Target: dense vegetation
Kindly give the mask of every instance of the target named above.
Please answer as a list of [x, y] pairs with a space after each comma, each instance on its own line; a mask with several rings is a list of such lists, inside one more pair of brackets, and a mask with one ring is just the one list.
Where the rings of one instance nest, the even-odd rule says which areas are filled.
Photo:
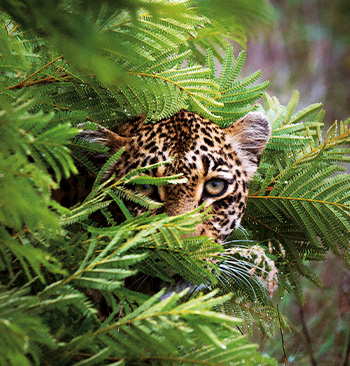
[[[189, 1], [111, 1], [99, 2], [6, 0], [0, 4], [0, 84], [1, 131], [0, 184], [2, 191], [0, 202], [1, 229], [0, 268], [0, 363], [11, 365], [49, 364], [53, 365], [136, 364], [276, 365], [277, 361], [259, 353], [245, 336], [252, 334], [253, 324], [265, 335], [274, 327], [288, 330], [288, 325], [271, 298], [275, 291], [281, 296], [286, 291], [302, 303], [304, 298], [300, 278], [305, 278], [320, 286], [318, 276], [311, 270], [310, 262], [323, 260], [329, 250], [349, 264], [350, 214], [350, 179], [342, 167], [349, 162], [350, 120], [334, 123], [328, 131], [323, 131], [324, 112], [320, 103], [296, 111], [300, 95], [294, 91], [287, 106], [265, 93], [269, 83], [256, 83], [262, 72], [257, 71], [245, 78], [238, 76], [245, 62], [245, 51], [235, 55], [228, 39], [245, 44], [246, 30], [259, 21], [262, 27], [271, 17], [272, 11], [264, 2], [235, 0], [228, 6], [225, 1], [216, 1], [214, 10], [206, 0], [194, 8]], [[181, 108], [191, 109], [225, 127], [252, 110], [264, 110], [272, 126], [272, 137], [262, 158], [259, 171], [250, 187], [250, 198], [242, 226], [222, 247], [205, 237], [181, 238], [211, 213], [198, 210], [176, 217], [142, 215], [133, 219], [122, 202], [127, 198], [151, 209], [160, 204], [122, 187], [135, 182], [141, 170], [136, 170], [112, 185], [101, 181], [103, 170], [121, 154], [117, 152], [99, 173], [81, 150], [102, 151], [100, 146], [83, 143], [75, 138], [83, 123], [111, 126], [143, 114], [149, 124], [177, 112]], [[51, 199], [51, 192], [64, 179], [78, 174], [82, 166], [96, 175], [94, 189], [81, 205], [66, 209]], [[149, 296], [125, 287], [126, 279], [141, 273], [147, 283], [152, 276], [170, 284], [174, 281], [169, 273], [177, 274], [200, 287], [200, 291], [178, 293], [160, 302], [161, 293]], [[107, 209], [111, 202], [117, 204], [125, 216], [125, 222], [117, 223]], [[101, 227], [92, 215], [95, 211], [104, 215], [107, 225]], [[101, 311], [101, 304], [108, 305], [108, 317]], [[177, 175], [165, 181], [182, 182]], [[164, 178], [150, 184], [165, 184]], [[255, 104], [263, 96], [263, 105]]]

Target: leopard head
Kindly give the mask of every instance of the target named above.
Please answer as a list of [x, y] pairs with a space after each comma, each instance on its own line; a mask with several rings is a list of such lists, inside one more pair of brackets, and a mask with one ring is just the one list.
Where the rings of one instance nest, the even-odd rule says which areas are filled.
[[[164, 186], [138, 185], [134, 186], [135, 190], [163, 203], [163, 206], [154, 212], [158, 213], [165, 212], [171, 216], [185, 213], [203, 204], [211, 207], [211, 219], [197, 226], [196, 235], [206, 235], [221, 243], [238, 227], [245, 209], [248, 195], [248, 185], [257, 169], [261, 155], [268, 141], [271, 132], [269, 122], [262, 112], [251, 112], [229, 127], [222, 129], [215, 123], [192, 112], [180, 110], [176, 115], [153, 124], [146, 124], [140, 119], [121, 126], [114, 132], [99, 125], [95, 131], [85, 130], [80, 137], [88, 141], [101, 144], [109, 148], [109, 154], [113, 154], [121, 148], [125, 148], [121, 158], [114, 162], [104, 174], [104, 180], [115, 174], [117, 180], [134, 169], [171, 159], [169, 163], [148, 171], [150, 175], [160, 177], [182, 173], [187, 179], [186, 183], [170, 184]], [[134, 203], [127, 203], [127, 207], [134, 216], [146, 210]], [[109, 156], [104, 154], [94, 157], [100, 161], [105, 161]]]

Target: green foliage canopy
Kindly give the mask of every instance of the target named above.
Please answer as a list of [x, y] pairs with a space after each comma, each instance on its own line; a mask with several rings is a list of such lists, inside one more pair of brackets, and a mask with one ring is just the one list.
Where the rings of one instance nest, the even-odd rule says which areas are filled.
[[[267, 88], [269, 83], [256, 84], [260, 71], [242, 80], [238, 78], [245, 56], [244, 51], [234, 59], [232, 48], [226, 45], [225, 36], [244, 42], [243, 24], [268, 17], [270, 10], [262, 1], [233, 1], [230, 10], [223, 0], [216, 3], [221, 12], [216, 19], [208, 1], [194, 8], [189, 1], [125, 1], [121, 2], [23, 1], [6, 1], [2, 3], [0, 38], [1, 135], [0, 184], [2, 191], [0, 206], [1, 228], [0, 267], [1, 271], [0, 306], [0, 363], [15, 365], [50, 363], [64, 365], [125, 364], [180, 365], [202, 364], [215, 365], [276, 365], [275, 361], [261, 355], [239, 332], [255, 319], [262, 330], [278, 318], [265, 284], [272, 283], [263, 267], [276, 265], [279, 271], [279, 285], [303, 300], [298, 278], [299, 273], [317, 283], [317, 277], [305, 263], [310, 260], [321, 260], [328, 249], [349, 260], [350, 183], [347, 174], [333, 174], [343, 169], [338, 163], [347, 163], [349, 150], [341, 146], [349, 142], [349, 120], [332, 126], [324, 143], [321, 134], [323, 113], [319, 104], [295, 113], [299, 94], [294, 94], [288, 106], [282, 107], [276, 99], [265, 95], [265, 110], [273, 129], [272, 138], [262, 159], [261, 167], [250, 188], [250, 200], [244, 223], [246, 231], [240, 230], [223, 247], [204, 237], [182, 238], [211, 213], [196, 211], [177, 217], [143, 215], [133, 219], [123, 203], [123, 199], [130, 199], [151, 209], [159, 204], [127, 189], [126, 183], [174, 184], [184, 181], [182, 176], [164, 178], [140, 177], [138, 169], [116, 183], [101, 182], [101, 173], [79, 152], [83, 147], [94, 152], [104, 150], [99, 146], [85, 144], [74, 139], [82, 122], [99, 123], [109, 126], [143, 114], [148, 122], [155, 122], [176, 112], [181, 108], [189, 108], [225, 127], [249, 111], [264, 108], [254, 104]], [[81, 205], [66, 210], [51, 200], [50, 193], [62, 179], [76, 173], [78, 163], [97, 175], [96, 182], [91, 193]], [[125, 281], [137, 272], [172, 284], [174, 280], [168, 273], [176, 273], [196, 285], [202, 285], [202, 294], [183, 291], [160, 301], [162, 293], [151, 296], [125, 288]], [[119, 206], [127, 220], [118, 225], [108, 210], [111, 201]], [[90, 215], [98, 211], [104, 215], [109, 224], [100, 228]], [[100, 294], [111, 311], [101, 323]], [[257, 243], [266, 252], [258, 264], [254, 247]], [[252, 250], [251, 258], [242, 258], [243, 249], [233, 253], [232, 247]], [[222, 15], [233, 9], [243, 16], [232, 19]], [[213, 56], [222, 62], [221, 73], [217, 75]], [[119, 151], [105, 165], [121, 156]], [[207, 49], [205, 57], [199, 48]]]

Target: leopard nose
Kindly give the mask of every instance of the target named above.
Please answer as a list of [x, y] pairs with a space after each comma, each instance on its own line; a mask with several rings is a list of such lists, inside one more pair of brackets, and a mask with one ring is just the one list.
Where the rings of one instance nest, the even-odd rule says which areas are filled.
[[[168, 216], [174, 216], [184, 214], [198, 207], [199, 203], [195, 201], [184, 201], [180, 200], [176, 202], [175, 201], [169, 202], [164, 205], [164, 209]], [[196, 230], [190, 234], [184, 235], [184, 237], [195, 236], [207, 236], [213, 239], [218, 242], [219, 242], [217, 233], [210, 220], [200, 223], [196, 225]]]
[[164, 204], [164, 209], [168, 216], [175, 216], [179, 215], [184, 214], [198, 207], [198, 203], [194, 201], [182, 201], [180, 198], [179, 201], [175, 201], [169, 202]]

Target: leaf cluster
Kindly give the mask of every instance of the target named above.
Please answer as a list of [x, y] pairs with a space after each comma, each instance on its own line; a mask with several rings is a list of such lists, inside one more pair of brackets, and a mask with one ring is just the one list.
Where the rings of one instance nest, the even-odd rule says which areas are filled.
[[[236, 106], [256, 100], [267, 86], [267, 82], [252, 90], [245, 88], [261, 74], [254, 74], [250, 80], [244, 80], [242, 85], [235, 80], [243, 64], [244, 54], [240, 55], [233, 71], [231, 67], [233, 59], [231, 46], [227, 51], [224, 74], [219, 80], [212, 76], [215, 71], [213, 55], [222, 59], [221, 53], [226, 47], [225, 35], [233, 35], [236, 30], [242, 36], [243, 28], [238, 25], [245, 17], [230, 19], [230, 27], [223, 31], [223, 25], [217, 22], [213, 25], [206, 16], [201, 15], [189, 1], [160, 1], [157, 10], [152, 2], [140, 1], [125, 7], [117, 7], [105, 4], [97, 13], [95, 4], [90, 2], [82, 9], [71, 1], [48, 2], [43, 6], [30, 6], [29, 2], [22, 0], [21, 12], [5, 0], [4, 10], [23, 26], [32, 26], [38, 33], [45, 32], [45, 40], [50, 40], [50, 53], [41, 39], [32, 33], [24, 32], [11, 20], [6, 23], [9, 35], [19, 43], [19, 47], [27, 48], [30, 43], [34, 49], [28, 51], [28, 61], [32, 62], [32, 68], [22, 69], [25, 74], [24, 80], [11, 86], [10, 89], [40, 86], [42, 92], [47, 88], [48, 99], [43, 98], [41, 108], [51, 110], [53, 97], [55, 107], [62, 110], [85, 110], [89, 119], [111, 125], [134, 116], [144, 115], [146, 120], [157, 121], [173, 114], [181, 108], [189, 108], [218, 121], [225, 113], [226, 120], [243, 115], [246, 110], [232, 112]], [[268, 19], [269, 7], [255, 1], [255, 12], [250, 14], [258, 19]], [[205, 62], [205, 56], [197, 50], [202, 47], [210, 50], [206, 58], [210, 64], [206, 70], [199, 61]], [[235, 104], [227, 111], [229, 105], [223, 103], [234, 93]], [[239, 1], [234, 1], [240, 9], [245, 8]], [[53, 44], [57, 46], [60, 52], [54, 52]], [[40, 69], [35, 68], [39, 60]], [[66, 34], [71, 35], [68, 42]], [[142, 9], [136, 7], [142, 3]], [[11, 70], [10, 65], [3, 65]]]

